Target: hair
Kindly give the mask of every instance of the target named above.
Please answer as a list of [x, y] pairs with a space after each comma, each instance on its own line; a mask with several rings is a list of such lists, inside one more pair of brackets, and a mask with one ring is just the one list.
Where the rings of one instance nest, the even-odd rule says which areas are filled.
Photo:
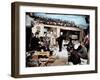
[[77, 51], [81, 49], [82, 48], [81, 44], [77, 49]]

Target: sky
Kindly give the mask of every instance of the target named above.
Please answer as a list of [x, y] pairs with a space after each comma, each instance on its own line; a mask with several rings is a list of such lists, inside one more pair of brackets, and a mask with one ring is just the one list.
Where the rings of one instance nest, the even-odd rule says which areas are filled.
[[59, 19], [69, 21], [74, 21], [76, 25], [78, 25], [82, 28], [87, 28], [88, 25], [85, 20], [85, 16], [83, 15], [73, 15], [65, 14], [67, 15], [63, 14], [55, 14], [51, 13], [53, 14], [47, 13], [42, 13], [36, 12], [38, 13], [34, 13], [35, 16], [46, 17], [54, 19]]

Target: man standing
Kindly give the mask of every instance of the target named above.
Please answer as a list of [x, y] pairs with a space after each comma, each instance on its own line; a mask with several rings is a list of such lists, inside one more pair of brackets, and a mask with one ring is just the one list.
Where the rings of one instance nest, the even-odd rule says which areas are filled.
[[57, 39], [59, 47], [59, 52], [62, 51], [62, 47], [63, 39], [63, 33], [61, 32], [59, 37]]

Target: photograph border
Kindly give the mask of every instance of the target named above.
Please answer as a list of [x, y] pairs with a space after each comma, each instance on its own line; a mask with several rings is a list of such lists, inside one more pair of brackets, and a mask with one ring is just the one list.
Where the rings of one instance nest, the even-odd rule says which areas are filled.
[[[65, 75], [80, 74], [92, 73], [96, 73], [98, 72], [97, 67], [97, 55], [98, 57], [97, 52], [98, 54], [97, 40], [98, 36], [97, 38], [98, 35], [97, 32], [98, 28], [97, 30], [97, 23], [98, 25], [97, 20], [97, 11], [98, 11], [96, 6], [88, 6], [74, 5], [70, 5], [54, 4], [39, 3], [19, 2], [13, 2], [11, 5], [11, 76], [17, 78], [33, 77], [48, 76], [52, 76]], [[27, 74], [23, 75], [19, 74], [19, 69], [20, 71], [19, 65], [20, 67], [19, 62], [20, 60], [19, 59], [20, 55], [19, 57], [19, 49], [20, 51], [19, 44], [20, 46], [19, 41], [20, 40], [19, 37], [20, 33], [19, 26], [20, 20], [19, 20], [20, 18], [19, 17], [20, 13], [19, 15], [19, 10], [20, 6], [40, 6], [49, 7], [66, 8], [79, 9], [83, 9], [94, 10], [95, 12], [95, 70], [84, 71], [68, 72], [64, 72], [50, 73], [34, 74]]]

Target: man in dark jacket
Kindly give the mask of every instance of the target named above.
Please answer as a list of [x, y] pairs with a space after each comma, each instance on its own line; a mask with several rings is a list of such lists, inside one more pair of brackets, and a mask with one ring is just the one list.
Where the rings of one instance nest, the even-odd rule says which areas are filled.
[[76, 65], [81, 63], [80, 56], [78, 54], [77, 50], [75, 50], [73, 46], [71, 47], [70, 48], [69, 53], [70, 51], [70, 56], [68, 58], [68, 62], [72, 62], [75, 66]]
[[64, 36], [63, 38], [63, 34], [62, 31], [60, 35], [57, 39], [59, 47], [59, 51], [62, 51], [62, 46], [63, 40]]

